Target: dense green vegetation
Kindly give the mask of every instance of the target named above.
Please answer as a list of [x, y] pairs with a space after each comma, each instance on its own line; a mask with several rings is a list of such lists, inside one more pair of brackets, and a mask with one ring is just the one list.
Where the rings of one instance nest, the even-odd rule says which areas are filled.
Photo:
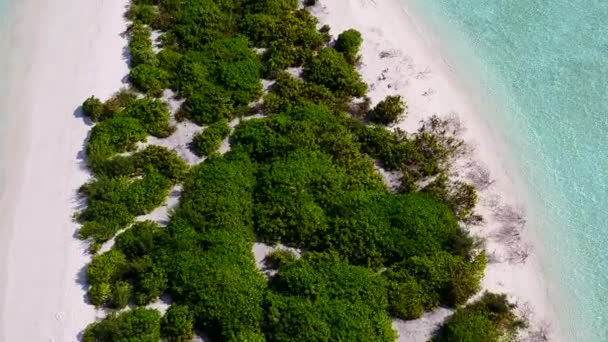
[[374, 123], [387, 125], [395, 123], [401, 119], [404, 115], [407, 107], [404, 102], [400, 96], [389, 96], [377, 104], [369, 113], [369, 120]]
[[204, 131], [194, 136], [192, 144], [196, 154], [200, 156], [209, 156], [216, 152], [219, 148], [223, 140], [228, 136], [231, 131], [231, 129], [226, 120], [222, 120], [208, 126]]
[[458, 309], [444, 324], [437, 333], [437, 336], [431, 341], [436, 342], [450, 342], [454, 341], [465, 342], [470, 342], [485, 341], [489, 342], [508, 341], [513, 341], [517, 333], [517, 330], [525, 326], [525, 322], [517, 318], [513, 313], [515, 305], [509, 302], [505, 295], [501, 295], [485, 293], [482, 297], [473, 303]]
[[160, 316], [157, 310], [149, 310], [141, 308], [137, 308], [120, 314], [110, 314], [106, 319], [99, 323], [94, 323], [88, 326], [83, 335], [83, 342], [112, 341], [159, 341], [161, 336], [159, 326]]
[[184, 178], [187, 168], [186, 164], [172, 152], [163, 147], [151, 146], [129, 156], [116, 156], [99, 163], [94, 168], [97, 172], [97, 178], [82, 186], [80, 191], [87, 199], [88, 207], [76, 216], [84, 224], [79, 233], [83, 239], [92, 238], [94, 242], [101, 243], [111, 239], [117, 231], [125, 227], [134, 220], [135, 216], [145, 214], [162, 204], [168, 194], [171, 187], [179, 182]]
[[372, 270], [365, 267], [351, 265], [341, 259], [337, 254], [329, 253], [320, 254], [308, 253], [301, 259], [283, 265], [269, 284], [271, 291], [267, 299], [268, 313], [266, 327], [267, 339], [273, 341], [393, 341], [396, 336], [391, 327], [390, 319], [386, 311], [388, 303], [386, 289], [382, 276]]
[[[424, 124], [418, 133], [410, 134], [367, 123], [389, 124], [401, 119], [407, 107], [399, 96], [389, 97], [364, 115], [350, 115], [353, 99], [364, 97], [368, 88], [355, 68], [363, 38], [355, 29], [342, 33], [331, 48], [328, 26], [317, 30], [317, 20], [295, 0], [134, 0], [126, 16], [133, 22], [129, 30], [132, 86], [146, 96], [123, 90], [105, 103], [91, 96], [81, 109], [95, 124], [85, 151], [95, 178], [80, 189], [89, 206], [76, 216], [83, 224], [80, 236], [93, 242], [91, 252], [96, 253], [103, 242], [116, 238], [111, 250], [95, 255], [87, 270], [89, 299], [95, 306], [118, 310], [130, 305], [136, 308], [89, 325], [84, 334], [86, 341], [134, 341], [189, 341], [197, 328], [215, 341], [395, 341], [390, 318], [413, 319], [441, 305], [459, 307], [478, 291], [486, 261], [477, 241], [460, 224], [474, 215], [475, 191], [469, 184], [451, 181], [447, 176], [451, 159], [460, 152], [463, 142], [445, 133], [445, 124], [436, 118]], [[501, 297], [486, 297], [476, 305], [460, 308], [437, 336], [438, 341], [482, 341], [517, 326], [509, 304], [497, 309]], [[193, 149], [208, 159], [190, 169], [176, 154], [158, 145], [135, 150], [150, 135], [162, 138], [172, 134], [167, 105], [156, 98], [169, 88], [184, 101], [177, 118], [209, 126], [192, 140]], [[165, 228], [151, 221], [138, 222], [135, 218], [161, 205], [172, 187], [182, 183], [183, 193]], [[257, 267], [252, 252], [253, 241], [285, 245], [305, 251], [301, 257], [285, 252], [274, 252], [265, 262], [276, 274], [267, 280]], [[402, 175], [399, 189], [390, 192], [377, 170], [376, 164]], [[141, 308], [163, 295], [169, 295], [173, 303], [163, 318], [155, 311]], [[231, 132], [228, 120], [259, 110], [266, 114], [263, 118], [244, 120]], [[262, 76], [276, 81], [259, 106], [253, 106], [262, 96]], [[154, 53], [151, 30], [161, 30], [159, 53]], [[232, 150], [222, 155], [215, 153], [228, 134]], [[302, 79], [285, 71], [289, 67], [302, 67]], [[470, 329], [476, 329], [472, 339], [462, 339]]]
[[355, 30], [351, 29], [343, 32], [339, 35], [336, 41], [335, 45], [335, 49], [344, 55], [344, 56], [349, 63], [353, 64], [357, 62], [359, 57], [358, 56], [359, 50], [363, 41], [361, 34]]

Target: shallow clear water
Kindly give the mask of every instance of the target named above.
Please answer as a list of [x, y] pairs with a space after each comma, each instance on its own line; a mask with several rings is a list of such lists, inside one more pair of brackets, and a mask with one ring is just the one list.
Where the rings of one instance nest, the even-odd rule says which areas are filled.
[[[447, 50], [446, 55], [455, 59], [460, 76], [471, 77], [467, 80], [478, 92], [478, 100], [489, 105], [488, 120], [510, 146], [518, 174], [522, 176], [534, 204], [527, 215], [540, 240], [541, 261], [550, 286], [550, 294], [566, 341], [608, 341], [608, 210], [605, 204], [608, 193], [608, 49], [608, 2], [604, 0], [414, 0], [415, 6]], [[475, 69], [468, 75], [462, 72], [472, 65]]]

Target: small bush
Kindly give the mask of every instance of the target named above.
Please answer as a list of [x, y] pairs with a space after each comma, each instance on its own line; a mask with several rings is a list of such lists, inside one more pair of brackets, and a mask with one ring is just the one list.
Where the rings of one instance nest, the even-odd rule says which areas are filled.
[[194, 152], [199, 156], [209, 156], [218, 150], [223, 140], [227, 137], [231, 130], [226, 120], [221, 120], [209, 126], [200, 133], [196, 135], [193, 140], [193, 144]]
[[158, 97], [162, 96], [164, 89], [168, 88], [170, 84], [170, 74], [165, 70], [158, 67], [145, 64], [140, 64], [133, 68], [132, 68], [129, 74], [129, 79], [133, 86], [139, 90], [151, 96]]
[[97, 98], [91, 95], [82, 105], [82, 109], [84, 114], [89, 117], [92, 121], [96, 122], [102, 120], [105, 112], [105, 108], [103, 103]]
[[91, 303], [98, 307], [104, 305], [110, 298], [112, 289], [111, 288], [112, 284], [117, 281], [127, 265], [127, 260], [124, 254], [119, 251], [112, 250], [101, 255], [95, 256], [87, 268], [87, 277], [89, 284], [89, 291], [88, 293]]
[[158, 100], [154, 100], [146, 98], [142, 98], [134, 101], [125, 108], [121, 115], [133, 118], [138, 120], [150, 135], [158, 137], [168, 137], [174, 130], [169, 124], [170, 113], [167, 105], [164, 101]]
[[156, 66], [158, 62], [152, 47], [153, 47], [153, 43], [151, 39], [151, 30], [139, 22], [137, 22], [129, 28], [129, 32], [130, 36], [129, 45], [131, 61], [130, 59], [132, 68], [143, 63], [151, 66]]
[[157, 239], [161, 234], [162, 230], [157, 224], [151, 221], [145, 221], [143, 222], [136, 222], [127, 230], [116, 237], [115, 245], [118, 250], [131, 259], [142, 257], [152, 252], [157, 243]]
[[159, 67], [166, 71], [172, 88], [176, 88], [177, 79], [177, 74], [179, 70], [182, 61], [183, 55], [176, 51], [172, 49], [168, 48], [163, 48], [157, 55], [159, 63]]
[[132, 89], [122, 88], [117, 92], [109, 99], [104, 103], [104, 119], [112, 117], [119, 112], [125, 107], [137, 99], [138, 95]]
[[297, 256], [292, 252], [288, 250], [281, 249], [277, 249], [268, 255], [264, 260], [265, 266], [271, 269], [278, 269], [284, 266], [297, 260]]
[[190, 119], [194, 122], [200, 125], [205, 125], [212, 124], [223, 119], [229, 120], [233, 118], [233, 112], [234, 110], [232, 102], [230, 98], [230, 94], [220, 87], [210, 85], [209, 87], [204, 89], [187, 99], [182, 106], [182, 115]]
[[104, 342], [127, 341], [136, 341], [147, 342], [158, 341], [161, 339], [160, 328], [160, 315], [158, 311], [144, 308], [137, 308], [118, 314], [112, 313], [100, 322], [90, 324], [85, 330], [83, 336], [83, 342]]
[[134, 150], [137, 142], [145, 141], [147, 137], [147, 131], [138, 120], [130, 117], [122, 116], [108, 119], [98, 124], [93, 127], [87, 147], [88, 164], [94, 169], [102, 165], [105, 160], [115, 154], [124, 152]]
[[495, 294], [486, 292], [480, 299], [462, 308], [457, 309], [456, 311], [443, 325], [432, 340], [434, 342], [450, 342], [454, 341], [473, 342], [481, 341], [488, 342], [493, 342], [509, 340], [515, 340], [518, 330], [525, 327], [525, 323], [516, 316], [513, 312], [516, 306], [508, 301], [506, 295]]
[[407, 108], [401, 96], [389, 96], [377, 104], [370, 112], [368, 117], [370, 121], [375, 123], [387, 125], [392, 124], [402, 119], [405, 114]]
[[361, 34], [358, 30], [351, 29], [341, 33], [338, 37], [335, 45], [335, 49], [339, 52], [343, 54], [346, 59], [349, 63], [353, 64], [357, 63], [359, 50], [363, 41]]
[[161, 327], [162, 336], [168, 340], [168, 341], [181, 342], [191, 341], [194, 335], [194, 316], [190, 309], [187, 306], [175, 304], [170, 307], [162, 318]]
[[351, 64], [349, 64], [344, 55], [332, 48], [325, 48], [320, 51], [318, 55], [312, 58], [311, 61], [304, 66], [304, 76], [307, 81], [322, 85], [342, 96], [357, 97], [363, 96], [367, 90], [367, 85], [361, 81], [361, 77]]
[[122, 309], [126, 307], [129, 303], [133, 295], [133, 289], [131, 284], [121, 281], [119, 281], [113, 284], [111, 303], [112, 301], [112, 307], [116, 309]]
[[158, 13], [158, 12], [155, 6], [144, 4], [138, 5], [132, 4], [127, 14], [127, 18], [133, 21], [137, 21], [147, 25], [149, 25], [153, 23]]
[[185, 161], [176, 155], [176, 153], [164, 147], [152, 145], [147, 147], [143, 150], [133, 154], [132, 159], [133, 160], [134, 174], [136, 176], [144, 175], [153, 170], [169, 180], [172, 185], [179, 183], [184, 179], [188, 170], [188, 166]]

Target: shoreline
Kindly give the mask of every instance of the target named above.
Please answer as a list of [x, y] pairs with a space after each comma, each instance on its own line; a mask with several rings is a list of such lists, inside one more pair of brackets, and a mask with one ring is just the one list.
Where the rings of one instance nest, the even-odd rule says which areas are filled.
[[[529, 317], [535, 332], [550, 330], [551, 341], [558, 341], [560, 335], [555, 312], [549, 299], [545, 278], [533, 248], [537, 239], [524, 225], [525, 215], [521, 206], [529, 207], [526, 199], [520, 199], [525, 193], [519, 180], [509, 174], [510, 166], [508, 146], [496, 136], [489, 122], [492, 118], [479, 115], [480, 106], [470, 94], [471, 90], [459, 81], [458, 74], [442, 54], [439, 40], [431, 34], [413, 7], [398, 0], [365, 2], [350, 0], [344, 3], [323, 2], [313, 8], [313, 12], [319, 19], [321, 24], [328, 24], [334, 33], [353, 28], [359, 30], [364, 38], [361, 54], [363, 62], [359, 70], [365, 80], [370, 86], [369, 96], [374, 104], [388, 95], [402, 95], [409, 107], [407, 118], [396, 126], [410, 132], [416, 129], [420, 121], [433, 115], [456, 117], [464, 129], [462, 137], [474, 151], [455, 164], [456, 172], [488, 171], [492, 181], [485, 190], [480, 190], [477, 212], [483, 216], [486, 223], [479, 227], [473, 227], [472, 232], [485, 240], [486, 251], [502, 260], [488, 263], [482, 285], [482, 290], [506, 293], [519, 303], [521, 313]], [[425, 341], [429, 329], [449, 313], [435, 312], [426, 315], [417, 322], [398, 322], [394, 325], [401, 332], [399, 341]], [[518, 246], [510, 246], [502, 239], [496, 237], [517, 220], [517, 229], [523, 238], [516, 241]], [[526, 253], [525, 263], [511, 263], [504, 260], [511, 247], [520, 249], [515, 253]], [[471, 181], [469, 174], [460, 174], [458, 178]], [[390, 57], [379, 57], [383, 51], [390, 52]], [[506, 208], [506, 216], [501, 214]]]
[[85, 291], [78, 278], [83, 267], [90, 258], [83, 243], [72, 237], [78, 226], [71, 219], [74, 211], [79, 204], [74, 192], [89, 178], [88, 172], [81, 167], [80, 153], [89, 128], [75, 113], [84, 98], [94, 93], [108, 96], [121, 86], [121, 79], [128, 71], [122, 55], [126, 40], [120, 35], [127, 29], [123, 15], [127, 1], [105, 1], [98, 3], [87, 3], [70, 0], [43, 3], [23, 2], [15, 4], [9, 18], [11, 23], [6, 33], [12, 43], [8, 64], [20, 66], [5, 81], [10, 93], [6, 110], [15, 139], [5, 145], [6, 154], [2, 157], [10, 168], [6, 167], [2, 200], [5, 245], [3, 262], [6, 266], [2, 291], [2, 318], [2, 334], [1, 339], [9, 341], [32, 340], [64, 341], [75, 340], [86, 325], [96, 317], [95, 309], [84, 301]]

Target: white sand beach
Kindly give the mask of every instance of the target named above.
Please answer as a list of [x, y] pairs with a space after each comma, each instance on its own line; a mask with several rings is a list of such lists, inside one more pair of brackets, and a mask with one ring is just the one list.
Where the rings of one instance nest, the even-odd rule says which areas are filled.
[[4, 109], [12, 118], [10, 136], [4, 135], [2, 145], [12, 150], [3, 154], [4, 182], [2, 197], [2, 274], [0, 280], [1, 292], [0, 341], [75, 341], [80, 331], [95, 319], [95, 309], [84, 301], [85, 291], [80, 282], [83, 276], [82, 269], [89, 259], [82, 242], [73, 237], [78, 227], [72, 220], [73, 211], [79, 205], [75, 191], [90, 177], [84, 166], [82, 148], [90, 127], [83, 123], [76, 110], [85, 98], [93, 94], [105, 98], [120, 88], [128, 69], [122, 53], [127, 41], [120, 35], [127, 29], [123, 17], [127, 0], [80, 1], [76, 0], [56, 0], [40, 1], [26, 0], [18, 3], [10, 17], [12, 21], [10, 30], [10, 77], [2, 81], [8, 82], [11, 92]]
[[[9, 124], [11, 135], [2, 135], [3, 163], [11, 167], [3, 173], [7, 184], [2, 190], [2, 274], [0, 280], [0, 341], [72, 341], [97, 315], [94, 307], [86, 303], [83, 285], [84, 267], [90, 258], [86, 252], [86, 245], [74, 237], [78, 227], [71, 216], [80, 204], [75, 192], [89, 177], [83, 162], [83, 145], [90, 128], [76, 110], [84, 99], [93, 94], [103, 99], [120, 88], [128, 69], [122, 53], [127, 41], [121, 36], [127, 26], [123, 17], [127, 0], [78, 1], [74, 0], [23, 0], [15, 11], [11, 42], [11, 72], [9, 80], [12, 91], [5, 109], [18, 119]], [[400, 94], [409, 104], [409, 115], [400, 126], [407, 130], [415, 129], [420, 120], [433, 115], [456, 115], [466, 129], [462, 135], [475, 151], [461, 164], [476, 172], [463, 171], [460, 177], [479, 180], [488, 187], [482, 191], [479, 211], [486, 219], [486, 226], [474, 228], [478, 235], [488, 238], [486, 248], [493, 256], [483, 283], [485, 289], [508, 293], [524, 307], [528, 305], [534, 313], [533, 322], [553, 321], [552, 313], [537, 260], [527, 243], [534, 240], [524, 230], [521, 239], [519, 233], [524, 224], [518, 210], [505, 208], [519, 208], [517, 184], [511, 177], [501, 158], [505, 153], [505, 145], [494, 139], [490, 129], [466, 90], [456, 79], [431, 37], [398, 0], [322, 0], [313, 10], [322, 22], [329, 24], [334, 34], [349, 28], [360, 30], [364, 38], [361, 72], [371, 88], [370, 94], [374, 103], [387, 95]], [[425, 341], [439, 320], [450, 313], [443, 309], [415, 322], [394, 322], [400, 334], [399, 341]], [[484, 178], [486, 167], [493, 182]]]

